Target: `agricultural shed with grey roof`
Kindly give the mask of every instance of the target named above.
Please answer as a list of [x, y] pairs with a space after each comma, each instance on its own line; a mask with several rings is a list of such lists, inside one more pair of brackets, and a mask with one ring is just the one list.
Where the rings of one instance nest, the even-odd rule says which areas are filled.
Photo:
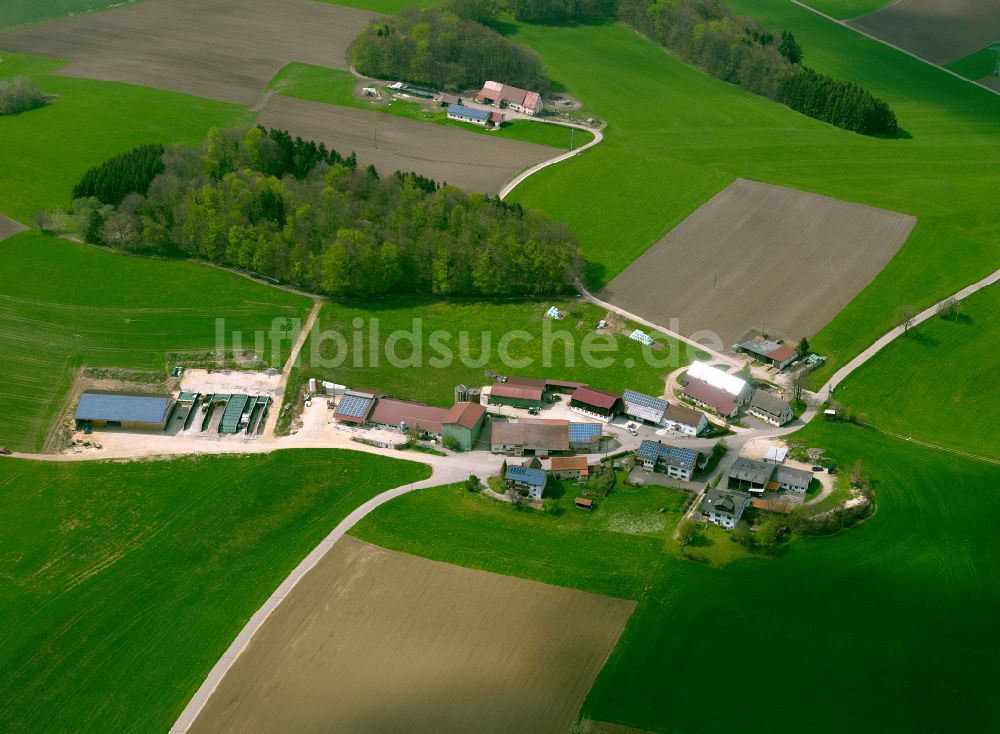
[[729, 484], [730, 488], [750, 489], [752, 491], [763, 491], [770, 481], [775, 469], [774, 465], [741, 456], [737, 458], [728, 473]]
[[111, 425], [143, 430], [164, 430], [173, 403], [171, 395], [96, 391], [86, 391], [81, 394], [75, 415], [77, 426], [81, 427], [85, 424], [98, 427]]

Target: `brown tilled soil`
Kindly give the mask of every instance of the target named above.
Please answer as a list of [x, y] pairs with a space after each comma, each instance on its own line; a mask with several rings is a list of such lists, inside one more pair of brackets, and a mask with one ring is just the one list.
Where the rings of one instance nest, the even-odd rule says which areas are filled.
[[325, 556], [280, 605], [227, 674], [192, 727], [191, 732], [268, 732], [380, 734], [490, 734], [567, 732], [591, 685], [621, 632], [635, 603], [449, 565], [386, 550], [346, 536]]
[[69, 76], [118, 81], [187, 93], [212, 99], [248, 105], [255, 103], [274, 74], [291, 60], [344, 69], [348, 69], [347, 47], [375, 13], [306, 0], [148, 0], [134, 5], [37, 24], [0, 34], [0, 48], [73, 61], [58, 73]]
[[377, 112], [336, 106], [274, 95], [266, 103], [258, 118], [258, 123], [267, 127], [287, 129], [294, 135], [323, 142], [334, 149], [346, 153], [356, 151], [360, 164], [374, 164], [383, 174], [398, 170], [414, 171], [430, 178], [468, 189], [493, 194], [523, 169], [562, 153], [555, 148], [463, 131], [452, 127], [406, 119]]
[[755, 330], [797, 341], [802, 336], [812, 337], [861, 291], [888, 262], [908, 236], [916, 221], [914, 217], [775, 186], [738, 179], [691, 215], [616, 277], [600, 295], [603, 299], [662, 326], [690, 336], [703, 329], [716, 333], [726, 348]]
[[995, 0], [900, 0], [883, 9], [850, 21], [851, 25], [935, 63], [944, 64], [957, 60], [986, 47], [1000, 38], [1000, 3]]
[[8, 238], [20, 232], [27, 230], [29, 228], [16, 221], [0, 215], [0, 241]]

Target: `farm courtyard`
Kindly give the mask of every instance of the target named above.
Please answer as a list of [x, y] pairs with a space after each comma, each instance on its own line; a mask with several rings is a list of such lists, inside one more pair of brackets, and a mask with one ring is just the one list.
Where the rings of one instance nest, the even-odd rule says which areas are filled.
[[603, 298], [637, 315], [687, 335], [707, 330], [720, 336], [723, 348], [757, 331], [794, 340], [815, 334], [845, 307], [878, 273], [904, 243], [917, 221], [914, 217], [776, 186], [739, 179], [694, 212], [616, 277], [603, 292]]
[[274, 613], [227, 674], [192, 727], [193, 733], [254, 731], [316, 733], [333, 731], [402, 732], [435, 734], [564, 732], [569, 729], [586, 695], [635, 606], [633, 602], [458, 567], [380, 548], [345, 536], [295, 588]]

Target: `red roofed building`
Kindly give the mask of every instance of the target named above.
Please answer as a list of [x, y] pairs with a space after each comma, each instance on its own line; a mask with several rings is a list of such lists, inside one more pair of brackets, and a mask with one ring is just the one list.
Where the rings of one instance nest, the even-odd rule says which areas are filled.
[[580, 387], [573, 393], [570, 403], [570, 407], [578, 411], [605, 419], [610, 419], [617, 413], [620, 405], [621, 394], [599, 390], [588, 387]]
[[486, 419], [486, 409], [478, 403], [461, 402], [455, 404], [442, 419], [443, 432], [442, 437], [445, 443], [464, 451], [472, 449], [479, 438]]
[[513, 111], [533, 116], [542, 112], [543, 106], [540, 94], [536, 92], [525, 90], [493, 81], [487, 81], [480, 92], [475, 97], [476, 102], [483, 104], [491, 104], [496, 107], [505, 107]]
[[716, 387], [700, 379], [689, 377], [682, 393], [697, 404], [709, 408], [721, 416], [728, 418], [732, 418], [736, 416], [739, 410], [739, 405], [734, 401], [734, 396], [722, 388]]

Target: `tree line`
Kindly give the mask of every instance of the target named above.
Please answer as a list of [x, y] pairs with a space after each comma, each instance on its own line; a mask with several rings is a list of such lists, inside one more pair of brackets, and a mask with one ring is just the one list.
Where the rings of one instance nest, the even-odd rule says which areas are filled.
[[[142, 253], [190, 256], [244, 269], [330, 296], [367, 296], [397, 294], [506, 296], [547, 294], [570, 291], [582, 266], [578, 247], [567, 227], [538, 212], [479, 193], [468, 193], [409, 172], [381, 177], [374, 167], [358, 167], [354, 154], [345, 157], [320, 145], [289, 136], [287, 132], [254, 127], [214, 130], [201, 147], [174, 145], [162, 152], [160, 173], [120, 199], [100, 186], [83, 189], [92, 195], [75, 199], [69, 210], [36, 217], [36, 224], [47, 230], [75, 234], [87, 241]], [[119, 156], [116, 168], [149, 171], [149, 145]], [[101, 181], [105, 165], [84, 173], [84, 181]]]
[[[350, 52], [353, 65], [359, 72], [377, 78], [399, 80], [432, 86], [439, 89], [462, 90], [479, 86], [486, 80], [497, 80], [516, 86], [538, 91], [546, 91], [550, 84], [543, 74], [541, 60], [536, 54], [505, 39], [494, 30], [468, 18], [460, 18], [450, 10], [408, 8], [389, 18], [372, 21], [352, 43]], [[461, 11], [480, 17], [489, 14], [489, 6], [469, 1], [461, 5]]]
[[48, 102], [48, 98], [43, 91], [36, 86], [28, 79], [24, 77], [17, 77], [11, 82], [4, 80], [0, 80], [0, 115], [10, 115], [34, 109], [43, 106]]
[[163, 146], [158, 144], [141, 145], [126, 153], [114, 156], [103, 163], [88, 170], [74, 188], [72, 194], [74, 199], [94, 197], [104, 204], [118, 205], [129, 194], [134, 192], [145, 195], [152, 180], [164, 170], [163, 157], [165, 151]]

